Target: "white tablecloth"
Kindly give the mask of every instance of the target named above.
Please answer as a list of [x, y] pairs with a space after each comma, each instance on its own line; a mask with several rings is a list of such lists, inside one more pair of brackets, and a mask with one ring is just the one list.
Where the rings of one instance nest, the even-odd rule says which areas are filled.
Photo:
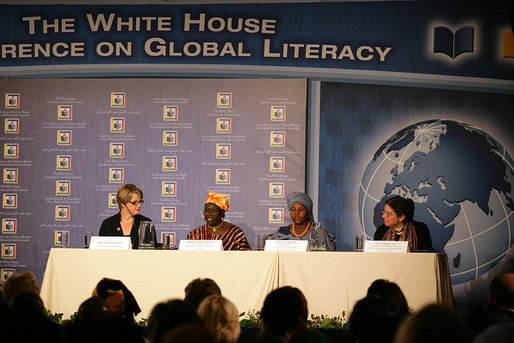
[[305, 253], [291, 252], [286, 254], [280, 253], [278, 268], [279, 286], [291, 285], [300, 288], [308, 298], [309, 312], [317, 315], [326, 314], [331, 316], [340, 315], [344, 309], [348, 315], [356, 302], [366, 296], [367, 290], [371, 283], [377, 279], [386, 279], [398, 284], [406, 296], [409, 306], [415, 310], [433, 302], [452, 304], [453, 300], [449, 275], [445, 256], [431, 253], [367, 253], [339, 252], [331, 253], [315, 252]]
[[183, 298], [185, 286], [195, 278], [211, 278], [217, 282], [225, 296], [234, 302], [240, 312], [261, 308], [265, 297], [271, 290], [284, 285], [291, 285], [300, 288], [306, 296], [311, 314], [339, 315], [345, 310], [348, 314], [356, 301], [365, 296], [367, 288], [376, 278], [384, 278], [398, 283], [404, 292], [411, 307], [416, 310], [426, 304], [434, 302], [451, 303], [451, 288], [446, 259], [437, 254], [365, 253], [341, 252], [264, 252], [135, 250], [108, 250], [62, 249], [51, 249], [43, 281], [41, 295], [46, 307], [54, 313], [63, 313], [65, 319], [77, 311], [80, 304], [89, 297], [100, 279], [107, 277], [121, 280], [134, 295], [142, 311], [137, 318], [147, 318], [155, 304], [169, 299]]

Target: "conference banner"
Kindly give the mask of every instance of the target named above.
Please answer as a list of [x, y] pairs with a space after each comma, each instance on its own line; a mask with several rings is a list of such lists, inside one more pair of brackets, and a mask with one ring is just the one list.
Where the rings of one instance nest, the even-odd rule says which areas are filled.
[[176, 246], [192, 229], [203, 224], [202, 213], [208, 191], [213, 191], [229, 194], [231, 204], [225, 219], [244, 229], [251, 246], [256, 249], [256, 233], [270, 233], [289, 220], [285, 196], [288, 192], [305, 190], [306, 100], [306, 79], [5, 79], [0, 81], [0, 92], [4, 101], [0, 110], [2, 132], [0, 138], [2, 153], [0, 164], [4, 180], [0, 183], [2, 228], [0, 265], [2, 281], [16, 271], [32, 270], [41, 281], [50, 248], [84, 248], [86, 233], [97, 235], [102, 221], [117, 212], [116, 193], [121, 184], [133, 183], [143, 190], [145, 202], [140, 212], [154, 221], [160, 243], [165, 234], [175, 233]]
[[344, 70], [396, 72], [461, 76], [511, 80], [514, 54], [514, 38], [508, 9], [503, 1], [458, 1], [435, 0], [431, 1], [395, 1], [308, 3], [234, 4], [196, 5], [8, 5], [0, 6], [0, 72], [23, 66], [40, 67], [57, 67], [61, 71], [83, 72], [86, 67], [107, 65], [141, 68], [150, 65], [209, 65], [214, 67], [224, 65], [313, 68]]

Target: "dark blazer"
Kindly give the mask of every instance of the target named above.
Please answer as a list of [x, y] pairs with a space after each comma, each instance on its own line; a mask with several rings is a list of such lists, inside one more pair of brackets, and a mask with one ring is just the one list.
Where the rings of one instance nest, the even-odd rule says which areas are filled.
[[[123, 236], [123, 232], [120, 224], [121, 218], [121, 213], [119, 212], [112, 216], [107, 218], [102, 222], [99, 233], [99, 236]], [[141, 221], [151, 221], [151, 219], [138, 214], [134, 216], [134, 220], [132, 228], [130, 234], [132, 246], [133, 249], [138, 249], [139, 244], [138, 229], [139, 225]], [[157, 243], [155, 229], [154, 232], [154, 240], [155, 244]]]
[[[432, 244], [430, 232], [426, 224], [422, 222], [418, 222], [413, 220], [412, 222], [414, 226], [416, 232], [417, 240], [417, 247], [415, 251], [434, 251]], [[374, 235], [374, 240], [382, 240], [386, 232], [390, 228], [382, 224], [377, 229]]]

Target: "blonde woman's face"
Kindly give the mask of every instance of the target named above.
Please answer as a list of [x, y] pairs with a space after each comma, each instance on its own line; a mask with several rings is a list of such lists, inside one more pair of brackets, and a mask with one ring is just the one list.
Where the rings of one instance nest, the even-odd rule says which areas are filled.
[[135, 215], [139, 214], [142, 205], [142, 201], [140, 197], [137, 193], [133, 193], [130, 199], [130, 201], [124, 204], [130, 212], [131, 214], [135, 216]]

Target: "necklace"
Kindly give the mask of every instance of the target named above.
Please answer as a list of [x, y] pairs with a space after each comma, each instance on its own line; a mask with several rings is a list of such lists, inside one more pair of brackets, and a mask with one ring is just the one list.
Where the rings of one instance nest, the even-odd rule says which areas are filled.
[[130, 219], [127, 219], [121, 218], [122, 221], [126, 223], [129, 223], [135, 220], [134, 219], [133, 217], [130, 217]]
[[222, 221], [220, 225], [213, 227], [211, 227], [208, 223], [207, 225], [212, 231], [213, 233], [217, 232], [215, 231], [220, 228], [224, 223], [224, 221]]
[[401, 229], [402, 230], [397, 231], [396, 229], [393, 229], [395, 233], [396, 234], [398, 235], [403, 233], [404, 230], [406, 226], [406, 224], [404, 224]]
[[310, 221], [303, 231], [299, 234], [296, 231], [296, 227], [294, 223], [292, 225], [292, 230], [291, 232], [294, 236], [299, 237], [303, 237], [309, 230], [311, 226], [311, 225]]

